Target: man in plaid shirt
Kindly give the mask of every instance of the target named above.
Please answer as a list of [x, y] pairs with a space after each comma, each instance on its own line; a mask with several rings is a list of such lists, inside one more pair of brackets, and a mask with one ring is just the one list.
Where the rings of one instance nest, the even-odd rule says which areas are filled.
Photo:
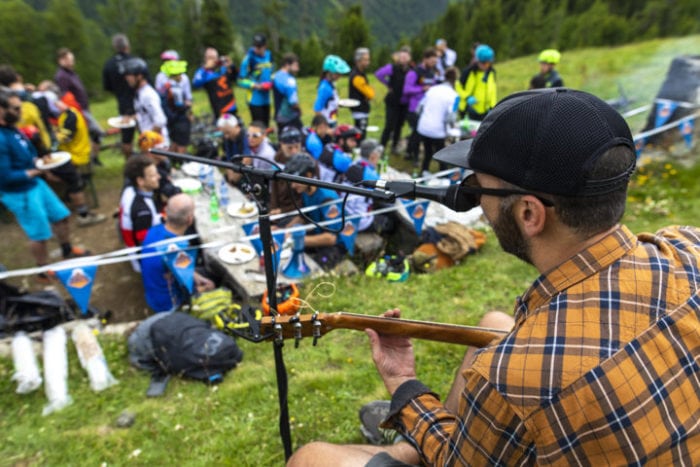
[[[517, 93], [501, 101], [487, 116], [474, 139], [455, 144], [435, 155], [436, 159], [474, 171], [462, 182], [462, 194], [481, 206], [504, 250], [534, 265], [541, 275], [516, 302], [514, 316], [489, 312], [480, 323], [507, 329], [509, 334], [476, 351], [470, 349], [444, 405], [432, 391], [417, 380], [410, 339], [382, 336], [368, 329], [375, 364], [392, 396], [390, 413], [383, 426], [396, 429], [407, 441], [388, 446], [339, 446], [318, 442], [305, 445], [292, 458], [289, 465], [350, 465], [387, 466], [420, 465], [700, 465], [700, 296], [700, 228], [671, 226], [656, 233], [635, 236], [619, 222], [624, 212], [628, 180], [635, 167], [634, 143], [625, 120], [602, 100], [583, 92], [560, 88]], [[398, 309], [384, 315], [398, 317]]]

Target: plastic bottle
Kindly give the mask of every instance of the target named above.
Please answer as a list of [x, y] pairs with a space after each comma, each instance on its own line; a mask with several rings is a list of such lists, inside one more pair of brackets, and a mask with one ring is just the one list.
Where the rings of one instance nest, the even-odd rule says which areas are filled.
[[207, 179], [207, 166], [201, 163], [198, 176], [203, 188], [205, 186]]
[[228, 184], [223, 177], [220, 183], [219, 194], [219, 201], [222, 208], [226, 209], [229, 203], [230, 198], [229, 197], [229, 191]]
[[219, 207], [219, 203], [215, 191], [212, 191], [210, 195], [210, 217], [211, 221], [215, 222], [220, 219]]
[[210, 192], [214, 192], [215, 184], [215, 180], [213, 167], [208, 167], [209, 170], [207, 174], [206, 179], [207, 187]]

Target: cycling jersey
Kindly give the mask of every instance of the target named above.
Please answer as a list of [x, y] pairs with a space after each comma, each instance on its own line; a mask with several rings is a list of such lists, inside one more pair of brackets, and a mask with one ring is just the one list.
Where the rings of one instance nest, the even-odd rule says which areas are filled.
[[336, 88], [332, 82], [326, 79], [322, 79], [319, 84], [317, 91], [317, 96], [313, 108], [314, 112], [318, 112], [326, 118], [331, 127], [335, 126], [339, 100]]
[[[247, 53], [241, 64], [237, 84], [248, 91], [246, 100], [250, 105], [259, 106], [270, 106], [270, 90], [272, 87], [272, 73], [273, 67], [270, 50], [266, 50], [262, 56], [255, 53], [254, 49], [250, 48]], [[253, 89], [253, 85], [261, 85], [262, 89]]]

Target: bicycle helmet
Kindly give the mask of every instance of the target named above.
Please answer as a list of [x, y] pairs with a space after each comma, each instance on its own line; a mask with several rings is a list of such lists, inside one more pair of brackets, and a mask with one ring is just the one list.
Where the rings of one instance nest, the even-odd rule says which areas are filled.
[[176, 76], [187, 72], [187, 61], [175, 60], [168, 60], [162, 64], [160, 70], [168, 76]]
[[334, 132], [334, 137], [335, 135], [336, 140], [341, 139], [354, 138], [358, 140], [363, 136], [360, 130], [354, 127], [347, 124], [342, 124], [337, 126]]
[[293, 156], [286, 164], [284, 168], [284, 172], [292, 175], [305, 176], [310, 173], [315, 173], [316, 167], [316, 162], [311, 156], [305, 153], [300, 153]]
[[180, 58], [178, 52], [174, 50], [167, 50], [163, 52], [162, 52], [160, 56], [161, 60], [167, 61], [170, 60], [179, 60]]
[[480, 44], [475, 50], [475, 54], [477, 61], [482, 63], [487, 62], [493, 62], [495, 58], [495, 53], [493, 49], [489, 46], [484, 44]]
[[123, 62], [123, 75], [136, 75], [140, 74], [145, 75], [148, 73], [148, 68], [146, 62], [142, 59], [138, 57], [133, 57], [128, 59]]
[[561, 55], [559, 51], [555, 49], [546, 49], [541, 52], [538, 57], [538, 61], [542, 63], [546, 63], [554, 65], [558, 64], [560, 60]]
[[253, 37], [253, 46], [255, 47], [259, 47], [263, 46], [267, 44], [267, 40], [265, 35], [261, 34], [255, 34]]
[[323, 71], [332, 73], [343, 74], [348, 74], [351, 70], [348, 64], [340, 57], [336, 55], [329, 55], [325, 57], [323, 64]]
[[302, 135], [298, 128], [291, 126], [287, 126], [282, 129], [279, 137], [279, 141], [284, 144], [287, 143], [291, 144], [292, 143], [300, 143], [302, 139]]
[[152, 148], [161, 146], [164, 142], [164, 138], [161, 134], [154, 131], [149, 130], [144, 132], [139, 135], [138, 142], [139, 148], [143, 153], [147, 152]]

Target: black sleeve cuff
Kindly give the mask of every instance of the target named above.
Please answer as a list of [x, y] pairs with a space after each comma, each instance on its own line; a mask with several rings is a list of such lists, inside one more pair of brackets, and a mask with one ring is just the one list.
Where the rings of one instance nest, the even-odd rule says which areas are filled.
[[392, 397], [390, 408], [390, 412], [386, 420], [391, 420], [394, 416], [400, 412], [402, 408], [406, 406], [411, 400], [421, 395], [428, 393], [438, 398], [440, 397], [433, 392], [424, 384], [417, 380], [409, 380], [400, 385], [395, 392]]

